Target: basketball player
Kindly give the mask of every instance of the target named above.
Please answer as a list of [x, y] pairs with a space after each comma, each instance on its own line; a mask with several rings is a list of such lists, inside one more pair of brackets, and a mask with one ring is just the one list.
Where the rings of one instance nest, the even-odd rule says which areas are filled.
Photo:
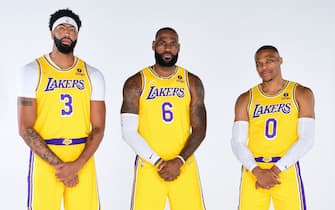
[[137, 155], [135, 167], [135, 175], [131, 209], [138, 210], [164, 210], [167, 197], [172, 210], [203, 210], [204, 206], [196, 161], [193, 154], [205, 137], [206, 129], [206, 112], [204, 102], [204, 89], [201, 81], [198, 77], [176, 64], [180, 47], [177, 33], [174, 29], [167, 27], [158, 30], [155, 39], [152, 44], [152, 48], [155, 54], [155, 64], [144, 69], [132, 76], [125, 82], [123, 92], [123, 102], [121, 110], [122, 131], [124, 140], [130, 145]]
[[79, 16], [68, 9], [57, 10], [50, 18], [49, 26], [54, 43], [51, 53], [41, 56], [34, 61], [24, 66], [22, 70], [21, 86], [18, 101], [18, 119], [19, 133], [31, 150], [28, 180], [28, 209], [35, 210], [59, 210], [63, 199], [64, 210], [96, 210], [100, 209], [93, 155], [97, 149], [103, 137], [105, 124], [104, 81], [103, 75], [99, 71], [72, 54], [77, 41], [78, 32], [81, 26]]
[[243, 165], [242, 176], [240, 190], [239, 210], [268, 210], [272, 199], [275, 210], [306, 210], [306, 205], [304, 191], [299, 165], [299, 161], [312, 146], [314, 141], [314, 96], [310, 89], [295, 82], [284, 80], [281, 73], [281, 65], [283, 61], [279, 54], [278, 50], [272, 46], [263, 46], [257, 50], [255, 55], [256, 69], [262, 80], [260, 84], [239, 96], [235, 106], [235, 121], [233, 126], [232, 141], [232, 149], [234, 153]]

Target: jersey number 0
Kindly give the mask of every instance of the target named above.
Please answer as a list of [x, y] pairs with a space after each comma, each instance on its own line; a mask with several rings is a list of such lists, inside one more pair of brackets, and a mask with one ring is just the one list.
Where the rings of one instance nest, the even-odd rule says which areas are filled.
[[274, 140], [275, 136], [276, 138], [277, 132], [277, 120], [274, 118], [270, 118], [266, 120], [265, 125], [265, 135], [268, 140]]

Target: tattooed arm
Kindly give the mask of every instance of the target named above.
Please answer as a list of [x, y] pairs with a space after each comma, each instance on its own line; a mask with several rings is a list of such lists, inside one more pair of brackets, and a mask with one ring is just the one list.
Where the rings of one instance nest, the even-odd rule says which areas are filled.
[[121, 108], [121, 113], [129, 113], [138, 114], [139, 105], [139, 101], [142, 91], [142, 82], [140, 73], [137, 73], [128, 79], [125, 83], [123, 89], [123, 102]]
[[60, 181], [69, 180], [73, 179], [84, 165], [93, 155], [97, 149], [101, 142], [104, 135], [105, 123], [105, 101], [91, 101], [90, 105], [91, 109], [90, 111], [91, 125], [92, 129], [90, 134], [87, 139], [85, 147], [81, 154], [75, 161], [62, 163], [57, 166], [56, 176]]
[[104, 134], [105, 124], [105, 101], [91, 101], [91, 109], [90, 113], [91, 123], [92, 129], [90, 134], [87, 139], [85, 147], [81, 154], [75, 161], [62, 163], [56, 166], [56, 170], [57, 168], [56, 174], [57, 178], [61, 181], [70, 180], [76, 177], [80, 170], [84, 165], [93, 155], [97, 149], [101, 142]]
[[190, 116], [192, 131], [191, 135], [189, 136], [185, 146], [180, 153], [180, 154], [185, 160], [189, 158], [195, 151], [201, 143], [205, 137], [206, 133], [207, 120], [206, 117], [206, 110], [204, 102], [204, 88], [202, 83], [200, 79], [196, 76], [190, 73], [189, 74], [189, 83], [191, 95]]
[[121, 110], [121, 126], [122, 136], [124, 140], [133, 150], [136, 154], [146, 160], [150, 163], [154, 165], [161, 159], [141, 135], [138, 132], [138, 121], [139, 101], [142, 91], [142, 84], [141, 75], [142, 74], [138, 73], [127, 79], [124, 85], [123, 90], [123, 100]]
[[206, 109], [204, 103], [204, 89], [201, 80], [196, 76], [190, 73], [189, 74], [189, 83], [191, 95], [190, 114], [190, 121], [192, 129], [192, 133], [188, 138], [186, 143], [184, 147], [180, 153], [176, 158], [166, 161], [164, 161], [159, 165], [158, 170], [159, 175], [166, 181], [170, 181], [174, 180], [179, 176], [181, 167], [185, 162], [195, 151], [201, 143], [205, 137], [206, 133]]
[[18, 121], [19, 133], [26, 143], [31, 149], [35, 153], [52, 166], [54, 167], [63, 162], [50, 150], [45, 142], [33, 127], [35, 123], [36, 117], [36, 100], [33, 98], [18, 97]]
[[[105, 82], [103, 74], [97, 69], [89, 65], [87, 69], [90, 77], [91, 86], [90, 109], [90, 120], [91, 130], [86, 142], [85, 146], [78, 158], [76, 160], [60, 164], [57, 167], [56, 175], [59, 180], [70, 179], [76, 176], [81, 169], [92, 157], [97, 150], [104, 136], [105, 124], [106, 107], [105, 106]], [[80, 120], [88, 120], [84, 118]]]

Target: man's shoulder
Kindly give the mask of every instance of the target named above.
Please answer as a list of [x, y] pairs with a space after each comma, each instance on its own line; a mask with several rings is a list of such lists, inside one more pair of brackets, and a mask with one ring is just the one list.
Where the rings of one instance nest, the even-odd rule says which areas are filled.
[[103, 76], [102, 71], [98, 68], [92, 65], [91, 65], [84, 61], [80, 59], [81, 61], [85, 63], [86, 68], [90, 76], [91, 75], [99, 75]]
[[257, 89], [263, 84], [261, 83], [256, 83], [258, 84], [253, 84], [255, 85], [251, 86], [249, 90]]
[[150, 71], [151, 67], [152, 66], [147, 66], [145, 67], [140, 69], [127, 78], [127, 81], [137, 80], [139, 79], [140, 81], [142, 76], [140, 75], [146, 74], [146, 72]]
[[189, 69], [182, 66], [177, 65], [176, 67], [181, 70], [187, 72], [190, 76], [190, 74], [196, 76], [198, 76], [189, 70]]
[[22, 71], [34, 71], [38, 70], [38, 65], [36, 61], [37, 59], [35, 60], [30, 62], [23, 65], [21, 68]]
[[142, 72], [146, 71], [150, 71], [151, 68], [152, 70], [152, 64], [151, 66], [147, 66], [140, 69], [133, 75], [135, 75]]
[[312, 92], [311, 88], [300, 83], [295, 81], [290, 81], [288, 82], [293, 83], [291, 84], [297, 88], [295, 88], [296, 90], [296, 94], [305, 94], [312, 93]]
[[313, 97], [313, 92], [309, 87], [301, 85], [302, 84], [297, 83], [296, 88], [296, 96], [297, 98], [304, 97]]
[[250, 89], [242, 93], [238, 96], [237, 101], [248, 102], [250, 98]]
[[196, 74], [197, 73], [192, 72], [189, 70], [183, 67], [179, 66], [176, 66], [183, 71], [185, 71], [190, 81], [191, 80], [202, 82], [201, 81], [200, 77]]

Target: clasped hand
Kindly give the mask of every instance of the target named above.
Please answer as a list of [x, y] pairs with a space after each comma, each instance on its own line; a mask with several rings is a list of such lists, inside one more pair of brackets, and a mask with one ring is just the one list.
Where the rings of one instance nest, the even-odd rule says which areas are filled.
[[78, 175], [79, 169], [80, 171], [80, 165], [75, 162], [65, 162], [55, 166], [56, 171], [55, 174], [59, 181], [63, 182], [63, 184], [67, 187], [72, 187], [76, 186], [79, 182]]
[[179, 158], [174, 158], [174, 159], [163, 161], [158, 165], [158, 173], [160, 177], [166, 181], [172, 181], [176, 179], [180, 174], [181, 170], [180, 169], [183, 164]]
[[256, 189], [259, 188], [270, 189], [276, 185], [281, 183], [279, 181], [279, 176], [280, 170], [276, 168], [272, 167], [271, 169], [263, 169], [257, 166], [257, 167], [253, 169], [252, 173], [256, 176]]

